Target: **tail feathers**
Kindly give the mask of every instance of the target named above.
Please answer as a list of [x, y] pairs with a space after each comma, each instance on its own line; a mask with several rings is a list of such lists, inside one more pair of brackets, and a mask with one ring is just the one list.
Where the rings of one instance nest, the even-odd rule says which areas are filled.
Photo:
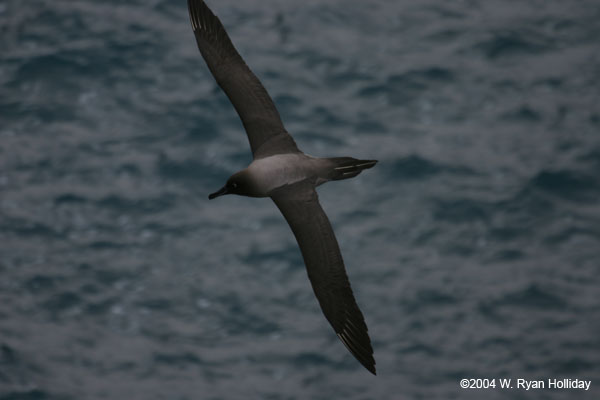
[[351, 178], [358, 175], [362, 170], [372, 168], [377, 162], [377, 160], [360, 160], [350, 157], [338, 157], [329, 159], [334, 165], [330, 178], [332, 180], [339, 180]]

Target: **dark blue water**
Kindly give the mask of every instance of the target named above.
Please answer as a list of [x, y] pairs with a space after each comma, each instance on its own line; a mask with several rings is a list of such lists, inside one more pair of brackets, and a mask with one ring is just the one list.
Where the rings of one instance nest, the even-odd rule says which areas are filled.
[[[273, 96], [286, 125], [304, 151], [315, 156], [350, 156], [380, 159], [380, 164], [356, 178], [319, 187], [320, 199], [335, 228], [357, 299], [369, 325], [379, 376], [366, 372], [338, 341], [319, 310], [291, 232], [270, 200], [228, 196], [209, 202], [205, 197], [251, 160], [248, 143], [237, 115], [210, 75], [196, 48], [184, 1], [0, 0], [0, 399], [594, 399], [600, 394], [600, 17], [598, 1], [319, 1], [294, 2], [213, 0], [210, 5], [221, 18], [239, 50]], [[591, 390], [459, 389], [460, 378], [592, 379]]]

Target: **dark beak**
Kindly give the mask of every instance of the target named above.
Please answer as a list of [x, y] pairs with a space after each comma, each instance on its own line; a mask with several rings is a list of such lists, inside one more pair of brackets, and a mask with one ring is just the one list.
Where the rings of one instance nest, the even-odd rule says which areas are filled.
[[217, 191], [218, 192], [213, 193], [208, 196], [209, 200], [211, 200], [215, 198], [229, 193], [229, 192], [226, 185], [224, 187]]

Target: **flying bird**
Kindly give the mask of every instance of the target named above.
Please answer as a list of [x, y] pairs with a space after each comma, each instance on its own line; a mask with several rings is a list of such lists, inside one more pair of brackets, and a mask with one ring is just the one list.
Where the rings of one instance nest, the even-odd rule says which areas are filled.
[[350, 157], [320, 158], [309, 156], [299, 150], [294, 140], [286, 130], [271, 98], [259, 80], [249, 68], [233, 45], [221, 22], [202, 0], [188, 0], [189, 15], [199, 50], [216, 81], [228, 97], [239, 115], [247, 134], [253, 156], [253, 160], [247, 168], [233, 174], [221, 189], [209, 195], [209, 200], [227, 194], [255, 197], [270, 197], [288, 222], [300, 248], [312, 287], [324, 314], [339, 338], [359, 362], [372, 373], [376, 374], [375, 361], [366, 323], [354, 297], [345, 269], [339, 246], [328, 218], [319, 203], [315, 187], [329, 181], [352, 178], [376, 164], [377, 160], [361, 160]]

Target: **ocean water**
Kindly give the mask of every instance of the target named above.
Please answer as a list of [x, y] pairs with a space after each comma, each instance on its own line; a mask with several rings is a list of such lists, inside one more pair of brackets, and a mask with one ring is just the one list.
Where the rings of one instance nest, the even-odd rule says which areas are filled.
[[[221, 18], [237, 48], [273, 96], [287, 128], [304, 151], [315, 156], [349, 156], [379, 159], [379, 164], [354, 179], [320, 186], [319, 195], [338, 237], [354, 292], [370, 330], [379, 375], [374, 378], [341, 345], [319, 310], [292, 234], [271, 200], [228, 196], [209, 202], [206, 195], [220, 188], [229, 175], [251, 162], [248, 143], [236, 113], [208, 71], [196, 47], [184, 1], [0, 0], [0, 399], [556, 399], [600, 399], [600, 4], [596, 1], [567, 2], [554, 0], [482, 1], [307, 0], [303, 2], [210, 0], [209, 5]], [[518, 379], [578, 378], [592, 381], [590, 390], [460, 389], [461, 378]]]

